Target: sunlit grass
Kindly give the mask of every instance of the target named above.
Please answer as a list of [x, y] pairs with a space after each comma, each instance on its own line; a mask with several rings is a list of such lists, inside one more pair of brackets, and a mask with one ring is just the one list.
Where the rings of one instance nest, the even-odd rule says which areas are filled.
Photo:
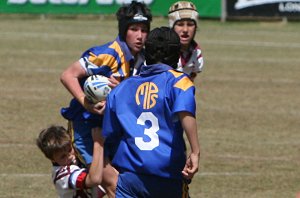
[[[235, 22], [221, 23], [217, 21], [204, 21], [200, 20], [196, 39], [202, 47], [205, 60], [205, 68], [195, 81], [197, 88], [197, 117], [202, 153], [199, 173], [193, 180], [190, 191], [193, 198], [242, 198], [273, 198], [294, 197], [297, 191], [300, 191], [299, 151], [300, 139], [300, 83], [299, 79], [300, 69], [299, 53], [300, 49], [300, 23], [262, 22]], [[55, 191], [50, 177], [51, 165], [34, 145], [34, 140], [41, 129], [53, 123], [66, 125], [66, 121], [59, 114], [60, 107], [67, 106], [71, 96], [63, 87], [59, 81], [59, 75], [70, 63], [78, 59], [82, 52], [89, 47], [102, 44], [115, 38], [117, 33], [117, 24], [115, 18], [111, 17], [104, 20], [92, 19], [47, 19], [29, 18], [25, 20], [7, 18], [0, 20], [0, 79], [1, 107], [0, 122], [1, 129], [0, 146], [1, 150], [0, 155], [1, 160], [0, 171], [1, 181], [0, 189], [2, 197], [55, 197]], [[155, 18], [152, 27], [167, 25], [166, 18]]]

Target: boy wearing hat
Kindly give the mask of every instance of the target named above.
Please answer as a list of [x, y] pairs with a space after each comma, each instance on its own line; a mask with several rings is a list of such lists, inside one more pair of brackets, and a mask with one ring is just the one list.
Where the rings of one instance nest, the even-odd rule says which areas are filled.
[[[146, 58], [146, 64], [141, 67], [140, 75], [129, 78], [124, 81], [114, 89], [110, 93], [107, 99], [103, 125], [103, 134], [105, 138], [105, 142], [116, 143], [119, 145], [115, 153], [112, 163], [119, 172], [116, 194], [116, 197], [127, 197], [162, 198], [166, 197], [177, 198], [188, 197], [186, 186], [185, 179], [190, 179], [197, 173], [199, 164], [200, 153], [200, 149], [197, 131], [196, 116], [195, 88], [193, 83], [185, 73], [174, 70], [176, 69], [180, 50], [180, 40], [175, 31], [167, 27], [160, 27], [151, 31], [145, 44]], [[185, 131], [190, 147], [190, 154], [186, 156], [185, 142], [183, 136]]]
[[194, 39], [196, 32], [197, 28], [198, 12], [195, 5], [191, 2], [187, 1], [178, 1], [172, 5], [169, 9], [168, 17], [169, 19], [169, 27], [175, 30], [175, 32], [179, 35], [181, 44], [180, 57], [178, 63], [178, 70], [187, 73], [193, 81], [196, 78], [197, 74], [201, 72], [203, 69], [204, 62], [201, 49], [197, 42]]
[[[62, 116], [69, 121], [69, 130], [73, 137], [73, 144], [82, 162], [88, 167], [92, 160], [92, 143], [91, 130], [96, 127], [102, 128], [102, 121], [105, 102], [99, 102], [95, 104], [90, 103], [85, 96], [82, 87], [84, 82], [88, 76], [97, 74], [106, 76], [110, 78], [112, 87], [116, 86], [119, 82], [130, 76], [137, 74], [140, 66], [144, 61], [143, 49], [146, 38], [150, 29], [150, 25], [152, 18], [151, 12], [146, 5], [140, 2], [133, 1], [129, 4], [120, 7], [116, 14], [118, 21], [119, 34], [115, 40], [104, 45], [92, 47], [83, 53], [80, 59], [70, 65], [61, 75], [60, 79], [62, 83], [66, 88], [74, 97], [71, 101], [69, 107], [60, 109]], [[109, 196], [114, 196], [115, 187], [117, 178], [117, 172], [111, 167], [109, 163], [105, 163], [103, 174], [103, 180], [102, 184]], [[105, 147], [105, 152], [109, 152], [109, 149]]]

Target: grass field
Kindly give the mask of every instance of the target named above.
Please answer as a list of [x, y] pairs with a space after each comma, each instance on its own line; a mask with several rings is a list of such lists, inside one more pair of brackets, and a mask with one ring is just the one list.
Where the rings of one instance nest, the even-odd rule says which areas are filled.
[[[197, 116], [201, 149], [201, 167], [191, 186], [191, 198], [293, 198], [300, 189], [300, 158], [299, 154], [300, 140], [300, 23], [266, 22], [233, 22], [221, 23], [217, 21], [204, 20], [200, 22], [196, 40], [201, 43], [205, 59], [205, 69], [196, 80]], [[0, 81], [1, 85], [0, 120], [0, 198], [44, 198], [56, 196], [50, 177], [51, 165], [36, 147], [34, 141], [41, 129], [53, 123], [66, 125], [66, 121], [59, 114], [60, 107], [67, 105], [71, 96], [59, 82], [59, 75], [70, 63], [78, 59], [82, 52], [90, 46], [104, 43], [115, 38], [117, 25], [114, 19], [47, 19], [41, 20], [30, 16], [23, 20], [0, 16]], [[152, 28], [167, 24], [166, 18], [155, 18]]]

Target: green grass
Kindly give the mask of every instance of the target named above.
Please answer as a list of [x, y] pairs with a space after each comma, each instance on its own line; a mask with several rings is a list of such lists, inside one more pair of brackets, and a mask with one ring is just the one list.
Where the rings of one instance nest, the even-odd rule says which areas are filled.
[[[200, 170], [193, 180], [190, 191], [193, 198], [277, 198], [294, 197], [300, 189], [299, 151], [300, 147], [300, 80], [299, 76], [300, 72], [300, 23], [264, 22], [224, 22], [200, 20], [196, 39], [201, 45], [205, 59], [205, 68], [195, 81], [197, 88], [197, 116], [201, 149], [201, 157]], [[104, 20], [92, 19], [51, 19], [41, 20], [33, 17], [23, 20], [8, 17], [0, 19], [0, 59], [1, 107], [0, 122], [1, 130], [0, 145], [0, 180], [0, 197], [56, 197], [50, 176], [51, 164], [35, 146], [34, 141], [41, 129], [53, 123], [66, 125], [66, 121], [59, 114], [60, 107], [67, 105], [71, 97], [59, 81], [59, 75], [69, 64], [78, 59], [82, 52], [90, 46], [101, 44], [114, 39], [117, 33], [117, 24], [114, 19], [108, 18]], [[167, 25], [166, 18], [155, 18], [152, 27]]]

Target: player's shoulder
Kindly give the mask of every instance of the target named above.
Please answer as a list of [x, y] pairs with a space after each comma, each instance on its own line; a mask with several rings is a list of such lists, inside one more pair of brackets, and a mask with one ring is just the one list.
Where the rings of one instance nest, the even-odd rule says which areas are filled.
[[58, 177], [62, 175], [66, 175], [70, 174], [75, 171], [81, 170], [84, 168], [81, 168], [77, 165], [70, 165], [66, 166], [53, 166], [53, 174], [55, 174], [55, 177]]
[[113, 41], [107, 43], [106, 44], [94, 46], [90, 47], [87, 51], [86, 49], [86, 52], [92, 53], [96, 55], [103, 53], [106, 51], [112, 50], [111, 49], [110, 47], [113, 42]]
[[186, 90], [192, 87], [194, 87], [194, 83], [191, 80], [188, 75], [183, 72], [175, 70], [168, 70], [169, 75], [172, 79], [173, 77], [173, 87], [178, 88], [184, 90]]
[[192, 82], [187, 74], [181, 71], [172, 69], [173, 70], [168, 70], [168, 74], [169, 78], [175, 79], [173, 80], [175, 81], [179, 81], [183, 79], [187, 79], [187, 81], [191, 81]]
[[78, 173], [82, 172], [86, 170], [85, 168], [82, 168], [77, 165], [69, 165], [67, 166], [53, 166], [52, 175], [53, 182], [56, 183], [56, 181], [61, 180], [67, 179], [71, 175], [75, 172], [79, 172]]
[[170, 70], [168, 70], [169, 75], [174, 78], [177, 79], [182, 78], [185, 74], [181, 71], [176, 70], [172, 69]]

